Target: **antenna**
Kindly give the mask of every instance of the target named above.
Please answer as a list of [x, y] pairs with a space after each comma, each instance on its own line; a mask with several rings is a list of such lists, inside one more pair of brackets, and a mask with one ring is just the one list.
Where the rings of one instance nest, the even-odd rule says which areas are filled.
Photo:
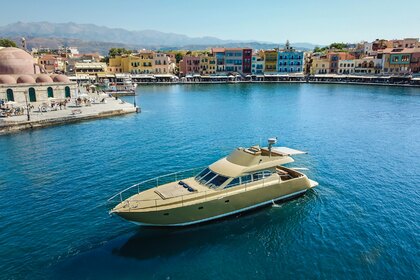
[[271, 154], [272, 146], [277, 143], [277, 137], [271, 137], [273, 138], [268, 138], [268, 145], [269, 155], [271, 158]]

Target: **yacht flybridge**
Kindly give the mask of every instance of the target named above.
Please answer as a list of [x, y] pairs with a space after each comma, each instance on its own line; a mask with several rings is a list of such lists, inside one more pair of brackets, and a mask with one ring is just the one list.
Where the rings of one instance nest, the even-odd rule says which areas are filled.
[[189, 225], [216, 219], [272, 203], [276, 201], [296, 197], [303, 194], [309, 189], [319, 185], [315, 181], [308, 179], [306, 175], [292, 168], [287, 168], [281, 165], [293, 162], [292, 155], [305, 154], [303, 152], [285, 147], [272, 147], [276, 142], [276, 138], [270, 138], [268, 147], [253, 146], [249, 148], [237, 148], [229, 155], [200, 170], [192, 169], [159, 177], [139, 183], [128, 188], [110, 198], [109, 201], [118, 203], [110, 212], [136, 224], [152, 226], [180, 226]]

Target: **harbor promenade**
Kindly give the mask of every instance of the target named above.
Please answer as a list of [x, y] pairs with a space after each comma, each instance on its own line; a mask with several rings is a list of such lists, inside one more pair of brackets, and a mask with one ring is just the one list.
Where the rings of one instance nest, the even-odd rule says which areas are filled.
[[56, 125], [60, 125], [93, 119], [97, 119], [133, 113], [137, 112], [139, 109], [133, 106], [133, 104], [125, 102], [120, 99], [116, 99], [112, 97], [105, 97], [101, 103], [93, 103], [88, 106], [77, 106], [70, 104], [64, 108], [51, 111], [42, 112], [36, 108], [30, 111], [30, 120], [29, 122], [27, 114], [16, 116], [12, 116], [0, 119], [0, 135], [21, 131], [22, 130], [46, 127]]

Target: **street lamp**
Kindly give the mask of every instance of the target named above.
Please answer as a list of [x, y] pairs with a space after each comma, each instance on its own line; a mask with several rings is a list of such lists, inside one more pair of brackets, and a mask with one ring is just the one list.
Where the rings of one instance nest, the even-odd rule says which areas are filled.
[[24, 93], [26, 106], [27, 112], [27, 121], [30, 121], [30, 103], [28, 103], [28, 101], [27, 94], [30, 92], [26, 91]]

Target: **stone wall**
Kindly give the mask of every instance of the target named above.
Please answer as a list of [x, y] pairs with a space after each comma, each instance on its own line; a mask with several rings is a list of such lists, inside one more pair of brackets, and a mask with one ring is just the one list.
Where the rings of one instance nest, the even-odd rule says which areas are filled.
[[61, 83], [53, 82], [55, 83], [29, 84], [10, 84], [8, 85], [4, 84], [0, 84], [0, 99], [7, 100], [7, 90], [10, 89], [13, 91], [14, 101], [21, 105], [26, 104], [25, 97], [25, 93], [27, 98], [28, 102], [30, 102], [29, 96], [29, 89], [32, 88], [35, 90], [36, 102], [31, 102], [33, 104], [39, 104], [48, 101], [48, 87], [52, 87], [53, 97], [59, 99], [66, 99], [65, 95], [66, 87], [69, 87], [71, 97], [73, 97], [75, 92], [76, 87], [76, 83]]

